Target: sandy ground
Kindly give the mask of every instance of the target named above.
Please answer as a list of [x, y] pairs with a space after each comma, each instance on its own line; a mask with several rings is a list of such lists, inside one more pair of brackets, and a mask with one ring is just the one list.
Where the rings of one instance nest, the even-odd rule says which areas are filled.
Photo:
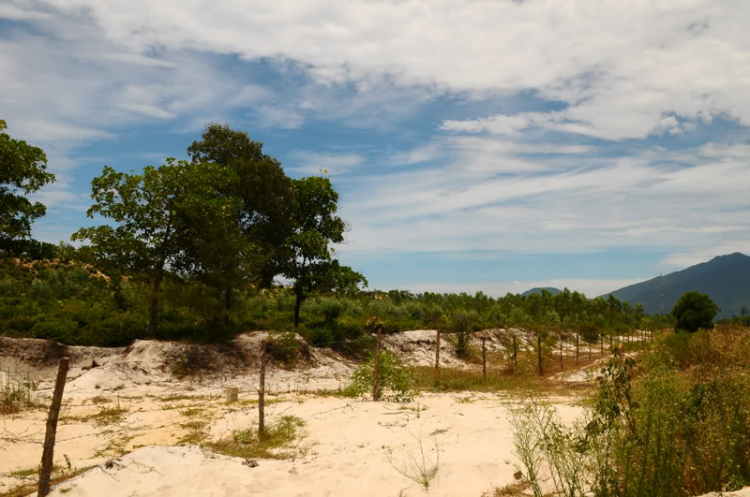
[[[235, 495], [239, 492], [272, 496], [383, 496], [391, 495], [478, 496], [515, 481], [517, 465], [506, 408], [511, 397], [489, 394], [424, 394], [407, 403], [367, 401], [326, 395], [321, 391], [343, 389], [356, 365], [328, 350], [312, 348], [296, 369], [270, 365], [267, 374], [268, 399], [265, 423], [272, 425], [284, 416], [294, 415], [304, 422], [303, 435], [294, 443], [294, 459], [260, 459], [256, 468], [239, 459], [208, 453], [195, 445], [196, 424], [211, 442], [226, 438], [234, 431], [255, 426], [258, 418], [257, 397], [260, 342], [269, 335], [259, 332], [239, 336], [229, 347], [203, 347], [197, 351], [179, 343], [140, 341], [127, 348], [109, 349], [74, 347], [63, 349], [39, 340], [0, 339], [0, 367], [5, 378], [30, 379], [38, 384], [34, 399], [42, 405], [50, 398], [57, 359], [64, 354], [72, 359], [57, 436], [54, 464], [69, 469], [93, 467], [88, 471], [57, 486], [51, 495], [84, 496], [144, 496]], [[21, 470], [33, 470], [40, 462], [47, 411], [42, 407], [0, 417], [0, 494], [23, 482], [33, 483], [37, 476], [10, 473]], [[384, 344], [410, 365], [434, 365], [434, 330], [420, 330], [389, 336]], [[427, 492], [397, 471], [420, 454], [420, 441], [428, 460], [440, 460], [437, 476]], [[187, 356], [214, 366], [184, 380], [172, 374], [175, 363]], [[582, 412], [574, 397], [553, 400], [562, 419], [572, 424]], [[508, 331], [491, 329], [486, 335], [488, 351], [507, 351]], [[441, 364], [452, 367], [477, 367], [460, 362], [448, 340], [441, 346]], [[557, 378], [562, 382], [591, 382], [593, 375], [581, 370], [568, 372]], [[239, 388], [239, 403], [225, 403], [225, 388]], [[515, 330], [523, 348], [529, 346], [529, 338]]]
[[[186, 408], [161, 410], [165, 403], [155, 398], [120, 400], [131, 411], [121, 423], [96, 429], [86, 423], [66, 423], [61, 426], [54, 462], [64, 467], [66, 454], [75, 467], [98, 465], [95, 469], [60, 485], [52, 495], [84, 496], [235, 495], [239, 492], [271, 496], [386, 495], [421, 495], [425, 491], [394, 469], [408, 464], [411, 456], [419, 453], [419, 439], [430, 460], [436, 460], [439, 450], [439, 471], [428, 493], [437, 496], [476, 496], [513, 481], [517, 462], [512, 450], [512, 432], [507, 420], [504, 400], [498, 396], [454, 395], [424, 395], [407, 404], [309, 396], [284, 396], [268, 407], [267, 423], [272, 424], [283, 415], [294, 415], [305, 421], [304, 435], [297, 443], [299, 454], [294, 460], [259, 460], [256, 468], [247, 467], [243, 460], [214, 455], [193, 446], [171, 447], [189, 431], [180, 427], [188, 406], [209, 411], [211, 438], [221, 438], [235, 429], [250, 426], [257, 422], [257, 406], [232, 407], [207, 400], [179, 402]], [[0, 452], [0, 466], [13, 470], [32, 467], [39, 461], [40, 445], [20, 442]], [[31, 432], [43, 422], [43, 412], [32, 416], [20, 416], [7, 422], [7, 430], [15, 432]], [[146, 445], [118, 460], [108, 469], [102, 464], [122, 451], [127, 452], [140, 445]], [[577, 407], [560, 405], [563, 418], [574, 419], [580, 411]]]

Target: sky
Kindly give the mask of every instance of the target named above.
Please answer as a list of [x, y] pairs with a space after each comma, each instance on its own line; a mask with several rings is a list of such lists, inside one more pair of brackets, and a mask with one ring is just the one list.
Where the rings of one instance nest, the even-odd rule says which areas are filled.
[[106, 164], [125, 172], [163, 163], [165, 157], [186, 158], [186, 149], [210, 121], [246, 131], [295, 178], [326, 171], [340, 195], [339, 213], [349, 225], [345, 243], [336, 248], [340, 260], [366, 275], [370, 288], [500, 295], [540, 286], [570, 287], [591, 297], [730, 252], [750, 253], [750, 5], [746, 0], [605, 1], [573, 0], [287, 0], [274, 2], [181, 0], [0, 0], [0, 119], [6, 119], [10, 135], [44, 148], [57, 181], [34, 196], [48, 206], [47, 216], [35, 224], [33, 236], [56, 244], [80, 227], [89, 225], [90, 183]]

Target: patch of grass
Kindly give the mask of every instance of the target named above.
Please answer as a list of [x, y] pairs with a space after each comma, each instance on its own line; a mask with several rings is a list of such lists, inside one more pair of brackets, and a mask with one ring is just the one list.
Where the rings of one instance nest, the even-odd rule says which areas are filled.
[[108, 398], [100, 395], [95, 397], [91, 399], [92, 403], [96, 404], [107, 403], [111, 402], [111, 399]]
[[495, 489], [491, 496], [487, 493], [483, 494], [483, 497], [523, 497], [527, 495], [526, 491], [530, 488], [529, 482], [521, 481], [521, 482], [511, 483], [501, 487]]
[[[38, 482], [23, 484], [9, 489], [6, 491], [0, 493], [0, 497], [24, 497], [32, 494], [36, 492], [38, 488]], [[91, 466], [81, 468], [70, 471], [68, 471], [56, 476], [53, 474], [51, 481], [51, 486], [53, 487], [73, 478], [87, 471], [93, 467]]]
[[543, 384], [539, 376], [492, 371], [487, 371], [487, 381], [483, 380], [482, 371], [445, 368], [440, 369], [440, 381], [436, 387], [435, 382], [435, 371], [433, 367], [411, 367], [412, 377], [412, 388], [419, 391], [477, 391], [490, 392], [506, 390], [539, 390]]
[[[250, 406], [259, 404], [257, 399], [246, 399], [237, 402], [236, 405], [246, 406]], [[267, 406], [269, 405], [284, 402], [280, 399], [271, 399], [265, 398], [265, 405]]]
[[128, 452], [125, 448], [129, 442], [133, 440], [136, 437], [134, 436], [122, 436], [119, 438], [113, 440], [105, 447], [99, 450], [94, 453], [94, 457], [103, 457], [112, 455], [115, 456], [125, 456]]
[[192, 400], [196, 397], [192, 397], [187, 395], [172, 395], [174, 396], [168, 396], [162, 397], [158, 400], [160, 400], [163, 402], [173, 402], [185, 400]]
[[208, 438], [208, 434], [201, 430], [197, 430], [191, 432], [178, 440], [176, 445], [199, 445], [203, 443]]
[[205, 412], [205, 408], [189, 408], [181, 411], [179, 411], [181, 415], [188, 417], [196, 417], [201, 415]]
[[[8, 473], [8, 476], [16, 478], [22, 478], [36, 477], [39, 473], [40, 470], [39, 465], [31, 468], [18, 470]], [[52, 470], [53, 472], [57, 472], [61, 469], [59, 466], [55, 465]]]
[[208, 423], [201, 421], [191, 421], [189, 422], [180, 424], [180, 427], [187, 429], [196, 430], [200, 430], [206, 427]]
[[103, 407], [95, 414], [79, 417], [65, 417], [64, 421], [70, 421], [87, 422], [92, 421], [95, 426], [105, 426], [121, 422], [129, 410], [127, 408], [123, 408], [118, 405], [114, 407]]
[[260, 436], [255, 428], [234, 431], [231, 438], [221, 440], [207, 444], [206, 447], [216, 453], [233, 457], [252, 458], [287, 459], [297, 456], [298, 451], [290, 449], [291, 445], [304, 436], [299, 429], [305, 425], [303, 420], [295, 416], [288, 415], [282, 417], [279, 422], [266, 428], [264, 435]]
[[118, 391], [126, 389], [124, 384], [119, 384], [113, 388], [113, 391]]

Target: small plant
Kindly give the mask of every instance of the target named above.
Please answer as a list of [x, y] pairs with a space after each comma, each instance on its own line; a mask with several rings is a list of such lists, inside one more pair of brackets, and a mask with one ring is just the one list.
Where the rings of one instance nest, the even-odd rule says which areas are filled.
[[0, 413], [5, 413], [10, 414], [19, 412], [23, 408], [32, 408], [36, 403], [36, 392], [38, 384], [30, 380], [30, 375], [27, 371], [25, 379], [20, 375], [8, 369], [4, 371], [0, 371]]
[[440, 452], [436, 437], [434, 439], [435, 455], [433, 459], [426, 455], [422, 439], [423, 438], [411, 435], [417, 441], [419, 448], [419, 453], [408, 452], [406, 459], [400, 464], [395, 463], [390, 451], [387, 452], [389, 462], [396, 471], [403, 476], [422, 486], [427, 491], [438, 473]]
[[251, 428], [233, 431], [231, 437], [207, 444], [206, 447], [214, 452], [232, 457], [253, 458], [287, 459], [295, 456], [298, 452], [288, 450], [292, 443], [304, 436], [300, 430], [305, 424], [303, 420], [295, 416], [285, 415], [275, 424], [266, 427], [264, 435], [260, 435], [256, 428]]
[[[410, 371], [402, 366], [396, 355], [387, 350], [382, 350], [380, 354], [379, 367], [379, 384], [381, 391], [388, 389], [396, 393], [397, 398], [402, 399], [407, 399], [410, 395], [410, 388], [411, 376]], [[375, 355], [366, 363], [359, 366], [354, 373], [351, 385], [347, 388], [346, 393], [352, 396], [361, 396], [372, 392], [374, 385]]]

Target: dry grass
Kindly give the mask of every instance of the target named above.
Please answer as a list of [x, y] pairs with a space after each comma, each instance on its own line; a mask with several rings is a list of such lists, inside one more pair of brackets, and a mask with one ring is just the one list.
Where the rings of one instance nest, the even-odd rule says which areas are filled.
[[29, 373], [24, 374], [18, 371], [14, 371], [9, 368], [0, 372], [0, 414], [12, 414], [17, 413], [25, 409], [30, 409], [37, 406], [37, 399], [36, 395], [37, 385], [35, 382], [31, 381]]

